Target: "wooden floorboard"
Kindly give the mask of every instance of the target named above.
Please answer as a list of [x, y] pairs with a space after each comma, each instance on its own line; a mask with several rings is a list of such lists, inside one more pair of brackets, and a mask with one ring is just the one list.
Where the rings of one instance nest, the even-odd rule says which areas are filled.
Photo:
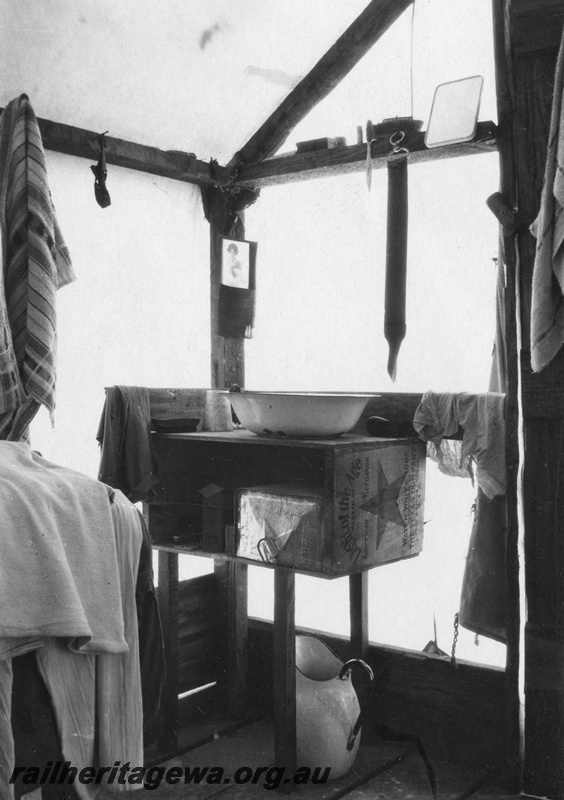
[[[348, 794], [346, 800], [406, 800], [410, 798], [421, 800], [433, 799], [431, 784], [422, 760], [417, 753], [413, 753], [400, 763], [381, 773], [362, 787]], [[446, 762], [432, 763], [435, 776], [439, 800], [462, 800], [467, 797], [473, 797], [475, 790], [479, 789], [489, 778], [488, 774], [477, 772], [471, 768]]]
[[[387, 744], [377, 747], [371, 746], [361, 747], [354, 765], [348, 774], [340, 778], [316, 785], [310, 783], [293, 786], [291, 780], [286, 777], [273, 794], [278, 797], [281, 792], [291, 793], [291, 797], [297, 800], [338, 800], [349, 797], [350, 792], [365, 784], [371, 777], [397, 763], [407, 756], [404, 745]], [[264, 799], [265, 783], [259, 783], [255, 786], [247, 784], [233, 785], [225, 796], [225, 800], [244, 800], [249, 797], [253, 800]]]
[[493, 783], [481, 788], [476, 793], [471, 795], [470, 800], [527, 800], [527, 796], [510, 792]]
[[[237, 728], [209, 720], [198, 735], [205, 733], [208, 739], [199, 745], [195, 739], [191, 749], [149, 769], [145, 776], [154, 784], [160, 782], [157, 788], [147, 788], [136, 793], [137, 798], [149, 791], [151, 800], [172, 800], [188, 796], [193, 800], [264, 800], [266, 789], [273, 798], [292, 790], [292, 800], [423, 800], [432, 799], [431, 785], [423, 762], [411, 744], [373, 741], [362, 745], [352, 770], [346, 776], [317, 785], [311, 784], [294, 786], [292, 781], [281, 781], [277, 791], [272, 791], [281, 774], [274, 770], [274, 739], [272, 721], [266, 719]], [[516, 796], [496, 786], [493, 778], [471, 768], [446, 762], [432, 762], [440, 800], [515, 800]], [[184, 783], [185, 770], [208, 770], [200, 782]], [[254, 775], [257, 780], [241, 783], [236, 782], [236, 777], [241, 768], [248, 768], [246, 773], [239, 772], [239, 778]], [[115, 792], [102, 789], [96, 800], [115, 798]], [[183, 732], [181, 739], [187, 741], [196, 734], [197, 724], [190, 734]], [[170, 782], [169, 777], [180, 779], [175, 785]], [[176, 773], [169, 772], [176, 767]]]
[[174, 752], [163, 753], [155, 747], [145, 752], [145, 766], [152, 766], [164, 763], [169, 760], [183, 755], [201, 747], [224, 736], [233, 734], [241, 728], [244, 728], [260, 719], [263, 715], [249, 714], [244, 720], [236, 721], [232, 720], [206, 717], [181, 730], [178, 740], [178, 746]]

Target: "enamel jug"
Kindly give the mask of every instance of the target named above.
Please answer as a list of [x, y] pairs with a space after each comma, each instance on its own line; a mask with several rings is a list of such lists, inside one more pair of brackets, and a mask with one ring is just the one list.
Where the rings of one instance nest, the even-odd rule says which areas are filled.
[[[297, 635], [296, 640], [296, 702], [297, 756], [298, 766], [312, 769], [331, 767], [329, 779], [335, 779], [345, 774], [351, 769], [359, 749], [362, 719], [371, 691], [374, 678], [371, 668], [361, 659], [353, 659], [344, 663], [318, 638], [307, 635]], [[370, 685], [361, 707], [351, 679], [352, 670], [356, 666], [362, 667], [369, 677]]]

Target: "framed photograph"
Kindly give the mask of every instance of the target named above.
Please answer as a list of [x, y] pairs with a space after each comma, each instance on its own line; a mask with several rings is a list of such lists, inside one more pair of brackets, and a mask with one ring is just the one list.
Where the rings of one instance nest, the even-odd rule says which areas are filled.
[[251, 242], [240, 240], [236, 240], [222, 237], [221, 264], [221, 282], [224, 286], [228, 286], [241, 289], [250, 289], [250, 258]]

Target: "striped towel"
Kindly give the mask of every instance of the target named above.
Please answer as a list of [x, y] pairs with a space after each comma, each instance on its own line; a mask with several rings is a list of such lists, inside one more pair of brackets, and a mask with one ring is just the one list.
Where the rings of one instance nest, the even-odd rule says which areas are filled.
[[564, 42], [563, 38], [557, 60], [549, 137], [543, 187], [539, 213], [530, 230], [537, 239], [532, 285], [531, 326], [531, 363], [534, 372], [538, 372], [548, 365], [564, 343], [564, 192]]
[[52, 418], [55, 405], [55, 372], [56, 326], [55, 298], [57, 289], [75, 279], [68, 252], [57, 223], [47, 181], [45, 159], [38, 123], [28, 98], [25, 94], [9, 102], [0, 119], [0, 234], [2, 241], [2, 273], [0, 277], [0, 438], [7, 438], [16, 418], [29, 417], [41, 404], [47, 408]]

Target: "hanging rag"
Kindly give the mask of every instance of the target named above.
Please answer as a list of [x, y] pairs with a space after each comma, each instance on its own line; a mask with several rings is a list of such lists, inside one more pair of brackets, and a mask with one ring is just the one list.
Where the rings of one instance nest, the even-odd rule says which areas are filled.
[[473, 520], [462, 582], [459, 611], [459, 624], [474, 633], [501, 642], [506, 640], [507, 593], [506, 578], [506, 552], [507, 520], [506, 499], [504, 494], [489, 498], [478, 488], [474, 509]]
[[121, 490], [131, 502], [146, 501], [159, 483], [159, 477], [154, 473], [150, 442], [150, 403], [149, 392], [146, 387], [115, 386], [106, 388], [106, 397], [99, 425], [97, 436], [101, 451], [98, 479], [112, 487]]
[[[501, 392], [491, 392], [480, 395], [426, 392], [415, 415], [414, 427], [422, 438], [428, 442], [428, 454], [438, 462], [439, 469], [446, 474], [467, 477], [475, 475], [478, 486], [473, 521], [461, 590], [459, 622], [464, 628], [501, 642], [505, 640], [506, 593], [505, 568], [506, 510], [505, 421], [504, 417], [505, 395]], [[492, 372], [492, 386], [497, 384], [501, 365], [494, 365]], [[463, 428], [462, 442], [443, 438], [455, 434]]]
[[407, 165], [410, 152], [395, 144], [403, 139], [404, 133], [391, 138], [390, 142], [395, 145], [387, 160], [388, 179], [386, 262], [384, 332], [389, 348], [387, 370], [393, 382], [397, 372], [397, 360], [401, 344], [406, 334], [405, 310], [406, 298], [407, 234], [408, 226], [408, 178]]
[[548, 365], [564, 343], [564, 217], [564, 107], [563, 99], [564, 85], [564, 34], [557, 59], [551, 117], [543, 186], [539, 213], [530, 230], [537, 240], [532, 282], [531, 313], [531, 364], [534, 372], [538, 372]]
[[55, 402], [56, 290], [75, 280], [68, 251], [58, 225], [48, 185], [44, 154], [39, 126], [28, 97], [23, 94], [6, 105], [0, 120], [0, 237], [2, 241], [2, 269], [0, 273], [0, 439], [18, 439], [42, 404], [46, 407], [53, 421]]
[[[494, 392], [479, 394], [460, 393], [456, 394], [427, 391], [423, 396], [414, 416], [413, 426], [421, 439], [434, 445], [439, 468], [448, 474], [471, 475], [474, 463], [477, 483], [487, 497], [491, 498], [506, 492], [505, 442], [505, 394]], [[445, 438], [458, 432], [460, 428], [464, 429], [462, 443], [446, 443]], [[453, 458], [454, 444], [458, 456]]]
[[[490, 499], [478, 488], [474, 509], [473, 520], [463, 576], [459, 612], [459, 625], [481, 636], [485, 636], [500, 642], [506, 641], [507, 594], [506, 569], [507, 507], [505, 495], [497, 495]], [[507, 370], [505, 332], [505, 264], [504, 241], [501, 237], [497, 270], [496, 315], [496, 330], [489, 385], [490, 392], [504, 392], [507, 385]]]

